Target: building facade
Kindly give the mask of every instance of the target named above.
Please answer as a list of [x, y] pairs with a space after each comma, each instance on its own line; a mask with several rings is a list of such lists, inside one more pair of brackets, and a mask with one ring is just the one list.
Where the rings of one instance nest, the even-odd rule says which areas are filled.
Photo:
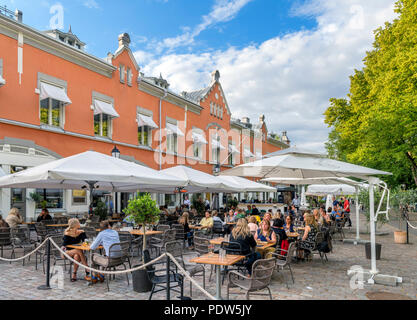
[[[254, 125], [246, 118], [239, 120], [233, 118], [224, 92], [221, 85], [219, 71], [213, 72], [210, 86], [198, 91], [177, 93], [169, 89], [169, 83], [161, 77], [147, 77], [141, 72], [129, 46], [130, 39], [128, 34], [119, 35], [117, 49], [103, 60], [84, 51], [85, 44], [71, 31], [63, 32], [58, 30], [38, 31], [22, 23], [22, 12], [16, 12], [16, 18], [0, 13], [0, 164], [6, 173], [11, 173], [57, 159], [90, 150], [110, 155], [115, 146], [120, 150], [121, 158], [159, 170], [178, 165], [186, 165], [211, 174], [259, 158], [263, 155], [290, 146], [285, 134], [280, 139], [268, 132], [263, 114]], [[54, 211], [86, 212], [88, 207], [88, 195], [82, 191], [3, 189], [0, 197], [1, 211], [6, 214], [13, 205], [29, 213], [35, 210], [30, 194], [39, 193]], [[175, 196], [158, 196], [159, 204], [175, 203]], [[126, 195], [119, 195], [116, 202], [119, 211], [126, 203]]]

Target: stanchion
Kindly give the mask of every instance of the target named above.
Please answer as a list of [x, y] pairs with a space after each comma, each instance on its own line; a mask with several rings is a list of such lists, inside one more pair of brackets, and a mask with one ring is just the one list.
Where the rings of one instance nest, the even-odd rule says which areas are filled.
[[50, 255], [51, 245], [49, 240], [47, 243], [47, 262], [46, 279], [46, 285], [42, 285], [37, 288], [39, 290], [49, 290], [51, 289], [50, 284]]
[[168, 302], [170, 299], [170, 266], [170, 259], [168, 255], [166, 258], [167, 259], [166, 264], [166, 275], [167, 279], [166, 280], [167, 284], [166, 291], [166, 298]]

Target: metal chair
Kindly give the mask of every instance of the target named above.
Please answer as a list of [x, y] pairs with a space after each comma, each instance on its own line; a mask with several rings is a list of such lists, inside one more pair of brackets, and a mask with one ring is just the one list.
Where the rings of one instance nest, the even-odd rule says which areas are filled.
[[[289, 271], [290, 271], [293, 284], [295, 283], [292, 270], [291, 267], [292, 259], [293, 259], [296, 248], [296, 243], [292, 241], [289, 245], [288, 250], [281, 249], [281, 254], [275, 253], [277, 252], [271, 253], [272, 257], [276, 257], [276, 266], [280, 268], [282, 271], [286, 267], [288, 267]], [[288, 282], [286, 278], [285, 276], [287, 288], [289, 289]], [[283, 251], [286, 254], [282, 254]]]
[[[109, 249], [108, 256], [102, 256], [95, 253], [93, 254], [92, 259], [94, 264], [99, 266], [102, 269], [106, 271], [112, 271], [110, 270], [116, 271], [116, 267], [123, 266], [125, 271], [127, 268], [124, 262], [128, 262], [130, 269], [131, 265], [129, 254], [129, 242], [122, 242], [120, 243], [115, 243], [111, 245]], [[109, 292], [109, 282], [111, 275], [107, 275], [106, 278], [107, 289]], [[126, 273], [126, 278], [129, 286], [129, 280], [128, 273]]]
[[[245, 272], [246, 271], [246, 267], [247, 259], [252, 253], [250, 253], [246, 255], [242, 253], [242, 247], [240, 243], [236, 242], [231, 242], [223, 241], [220, 246], [220, 248], [226, 251], [226, 254], [233, 255], [244, 255], [247, 257], [246, 258], [238, 262], [233, 265], [233, 269], [229, 269], [231, 268], [227, 266], [224, 267], [224, 272], [222, 282], [223, 283], [226, 276], [228, 272], [232, 270], [236, 270], [241, 272]], [[211, 277], [208, 279], [211, 280]]]
[[4, 250], [5, 248], [12, 251], [10, 257], [13, 257], [14, 255], [14, 248], [12, 244], [12, 240], [10, 228], [0, 228], [0, 239], [1, 257], [4, 257]]
[[[175, 257], [175, 258], [189, 274], [191, 277], [196, 276], [202, 276], [203, 278], [203, 287], [205, 290], [205, 270], [204, 266], [196, 264], [186, 264], [184, 261], [184, 255], [183, 248], [180, 242], [178, 241], [170, 241], [172, 242], [167, 242], [165, 245], [165, 252], [169, 253]], [[190, 296], [192, 296], [192, 283], [190, 280]], [[177, 269], [176, 267], [176, 272], [178, 272]]]
[[[270, 290], [269, 286], [271, 282], [273, 272], [276, 266], [276, 258], [271, 258], [269, 259], [262, 259], [255, 261], [252, 267], [252, 273], [250, 277], [244, 275], [235, 271], [230, 271], [228, 275], [227, 294], [227, 300], [229, 300], [229, 292], [231, 286], [236, 286], [246, 291], [246, 299], [249, 300], [250, 294], [263, 295], [269, 295], [270, 300], [272, 300], [271, 290]], [[258, 293], [256, 292], [266, 289], [268, 290], [268, 294], [264, 293]]]
[[162, 239], [152, 238], [151, 237], [150, 245], [150, 250], [155, 249], [158, 253], [160, 256], [162, 249], [164, 249], [166, 243], [171, 241], [175, 241], [177, 232], [177, 230], [173, 229], [169, 229], [164, 232]]
[[213, 238], [216, 235], [220, 236], [224, 236], [226, 232], [225, 231], [223, 227], [223, 223], [221, 221], [215, 220], [214, 220], [213, 224], [212, 233]]
[[[153, 294], [161, 291], [166, 290], [167, 278], [167, 272], [166, 268], [160, 269], [155, 269], [154, 264], [146, 266], [149, 281], [152, 283], [152, 288], [150, 296], [149, 295], [149, 300], [153, 299], [152, 298]], [[180, 287], [180, 295], [181, 301], [183, 298], [183, 288], [184, 280], [182, 275], [177, 273], [170, 269], [169, 272], [170, 289], [176, 292], [179, 292], [175, 288]], [[144, 257], [144, 263], [146, 264], [151, 261], [149, 250], [145, 249], [143, 253]], [[176, 286], [172, 284], [177, 283]]]
[[94, 227], [91, 227], [87, 226], [83, 228], [84, 231], [86, 235], [87, 239], [92, 239], [96, 237], [98, 233]]
[[[26, 253], [30, 252], [35, 249], [36, 245], [36, 242], [31, 240], [30, 237], [30, 231], [27, 225], [24, 225], [20, 226], [20, 225], [15, 228], [11, 228], [12, 245], [13, 245], [14, 250], [13, 251], [13, 258], [15, 258], [16, 250], [17, 249], [22, 249], [23, 251], [23, 257]], [[25, 260], [24, 258], [22, 261], [23, 266], [24, 266]], [[30, 260], [30, 255], [28, 258], [29, 262]]]
[[183, 243], [183, 247], [185, 247], [186, 240], [184, 228], [184, 225], [180, 224], [172, 224], [171, 227], [171, 229], [176, 230], [176, 233], [175, 240], [184, 242]]
[[130, 232], [126, 231], [119, 231], [118, 234], [119, 234], [119, 238], [121, 242], [128, 242], [129, 244], [129, 248], [130, 256], [133, 260], [134, 256], [134, 252], [138, 251], [137, 252], [137, 256], [140, 258], [142, 254], [143, 242], [143, 237], [140, 236], [135, 238]]

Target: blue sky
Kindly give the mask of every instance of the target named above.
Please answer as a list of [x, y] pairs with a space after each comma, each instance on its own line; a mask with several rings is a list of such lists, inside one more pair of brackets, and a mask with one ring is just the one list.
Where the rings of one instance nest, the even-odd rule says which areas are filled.
[[324, 152], [329, 130], [325, 124], [323, 113], [329, 105], [329, 99], [345, 97], [349, 90], [349, 76], [357, 69], [362, 67], [366, 51], [372, 48], [374, 30], [396, 16], [393, 11], [395, 0], [162, 0], [121, 0], [117, 1], [99, 0], [0, 0], [0, 4], [23, 10], [23, 22], [39, 30], [50, 29], [50, 8], [59, 3], [64, 9], [63, 31], [68, 30], [70, 23], [74, 33], [87, 44], [87, 51], [101, 58], [118, 49], [117, 36], [128, 31], [132, 40], [131, 46], [142, 72], [149, 76], [162, 74], [171, 84], [171, 89], [177, 92], [201, 89], [209, 83], [211, 71], [220, 70], [222, 84], [233, 116], [239, 118], [247, 115], [254, 123], [264, 113], [269, 131], [280, 133], [286, 130], [293, 145]]

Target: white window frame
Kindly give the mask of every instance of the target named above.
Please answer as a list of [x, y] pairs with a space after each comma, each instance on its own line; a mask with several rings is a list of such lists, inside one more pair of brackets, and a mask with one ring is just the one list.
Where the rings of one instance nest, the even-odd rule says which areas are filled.
[[127, 84], [130, 86], [132, 86], [132, 83], [133, 73], [131, 68], [127, 68]]
[[[177, 134], [173, 133], [174, 134], [168, 134], [167, 137], [166, 141], [167, 145], [167, 153], [172, 153], [177, 154], [178, 150], [178, 138]], [[173, 146], [173, 150], [172, 148]]]
[[125, 66], [122, 64], [119, 65], [119, 66], [120, 82], [124, 84], [125, 82]]
[[[229, 162], [228, 160], [229, 165], [230, 165], [234, 166], [236, 163], [235, 155], [234, 153], [229, 151], [230, 150], [230, 146], [228, 149]], [[229, 141], [229, 146], [233, 145], [234, 147], [234, 143], [233, 141]]]
[[[93, 117], [98, 116], [100, 117], [99, 130], [99, 134], [95, 133], [95, 136], [107, 138], [111, 138], [112, 136], [112, 122], [113, 120], [111, 116], [107, 115], [108, 119], [108, 135], [106, 136], [103, 135], [103, 113], [100, 114]], [[95, 120], [93, 121], [95, 122]], [[95, 125], [95, 123], [93, 124]]]
[[[139, 145], [149, 147], [151, 146], [152, 134], [152, 128], [148, 126], [143, 126], [141, 127], [137, 127], [139, 128], [137, 129], [142, 131], [141, 135], [142, 137], [142, 141], [138, 141]], [[145, 131], [147, 131], [148, 135], [146, 143], [145, 143], [144, 139], [145, 135], [144, 136]]]
[[[243, 153], [243, 159], [244, 163], [246, 163], [250, 162], [250, 159], [252, 158], [248, 157], [245, 157], [245, 153]], [[244, 146], [244, 151], [247, 150], [250, 152], [250, 146], [246, 146], [248, 145]]]
[[[44, 101], [39, 99], [39, 118], [41, 122], [41, 125], [45, 125], [58, 128], [63, 128], [64, 126], [64, 115], [65, 107], [62, 102], [51, 98], [48, 98], [43, 100], [48, 100], [48, 123], [43, 123], [41, 119], [41, 102]], [[59, 118], [59, 125], [57, 126], [53, 125], [52, 120], [52, 105], [54, 100], [59, 102], [59, 113], [60, 111]]]
[[[212, 162], [215, 164], [221, 163], [220, 162], [221, 151], [219, 147], [214, 148], [212, 143]], [[213, 140], [215, 140], [219, 143], [217, 144], [220, 145], [220, 140], [221, 140], [219, 135], [217, 134], [213, 136], [212, 135], [211, 144]]]

